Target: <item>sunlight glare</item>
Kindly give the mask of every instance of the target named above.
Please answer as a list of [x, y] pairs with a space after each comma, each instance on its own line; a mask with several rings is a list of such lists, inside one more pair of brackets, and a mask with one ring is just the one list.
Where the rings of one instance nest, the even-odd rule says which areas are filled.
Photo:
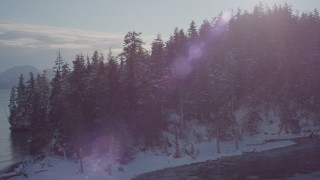
[[226, 22], [228, 22], [230, 20], [232, 16], [231, 11], [227, 10], [229, 11], [225, 11], [221, 14], [223, 15], [221, 16], [223, 21]]
[[191, 60], [200, 59], [198, 58], [202, 57], [203, 53], [203, 43], [199, 44], [197, 44], [191, 45], [191, 46], [188, 51], [188, 61], [193, 61]]

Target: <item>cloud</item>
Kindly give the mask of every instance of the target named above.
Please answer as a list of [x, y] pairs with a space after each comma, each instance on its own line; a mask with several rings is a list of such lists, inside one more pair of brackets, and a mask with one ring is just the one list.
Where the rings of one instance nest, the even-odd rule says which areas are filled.
[[37, 40], [32, 38], [17, 38], [13, 39], [0, 39], [0, 44], [3, 45], [15, 47], [29, 47], [33, 48], [35, 45], [40, 43], [41, 42]]
[[[0, 21], [0, 46], [21, 47], [43, 49], [75, 49], [79, 50], [84, 49], [88, 50], [95, 49], [106, 49], [110, 46], [113, 48], [118, 49], [122, 47], [124, 33], [99, 32], [86, 30], [67, 28], [27, 24], [12, 22]], [[141, 37], [146, 41], [146, 48], [148, 48], [153, 38], [154, 37], [148, 36]]]
[[[111, 46], [114, 56], [122, 51], [123, 40], [125, 35], [126, 34], [122, 33], [101, 32], [77, 29], [28, 24], [4, 21], [0, 21], [0, 60], [1, 64], [0, 68], [0, 72], [15, 65], [32, 65], [40, 69], [51, 68], [58, 50], [60, 50], [64, 59], [71, 64], [74, 59], [75, 55], [81, 53], [90, 56], [95, 49], [107, 55], [109, 48]], [[142, 38], [145, 43], [144, 47], [150, 51], [150, 45], [154, 37], [150, 36], [142, 35]]]

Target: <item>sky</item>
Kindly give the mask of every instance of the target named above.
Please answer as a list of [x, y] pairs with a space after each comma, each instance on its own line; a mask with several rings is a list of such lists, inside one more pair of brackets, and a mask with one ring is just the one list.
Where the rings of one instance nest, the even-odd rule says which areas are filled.
[[252, 11], [253, 7], [260, 2], [273, 6], [274, 3], [280, 4], [287, 3], [300, 12], [313, 11], [315, 8], [320, 9], [320, 0], [160, 0], [57, 0], [53, 1], [45, 0], [1, 0], [0, 11], [0, 72], [17, 65], [32, 65], [39, 69], [53, 68], [56, 52], [60, 50], [64, 59], [71, 64], [76, 54], [80, 53], [91, 56], [94, 50], [107, 54], [110, 46], [115, 54], [121, 51], [123, 42], [123, 38], [127, 32], [132, 31], [142, 32], [142, 38], [145, 43], [145, 48], [150, 48], [150, 44], [157, 34], [161, 34], [165, 42], [176, 27], [186, 30], [193, 19], [199, 27], [204, 19], [210, 20], [215, 17], [220, 13], [232, 9], [240, 9]]

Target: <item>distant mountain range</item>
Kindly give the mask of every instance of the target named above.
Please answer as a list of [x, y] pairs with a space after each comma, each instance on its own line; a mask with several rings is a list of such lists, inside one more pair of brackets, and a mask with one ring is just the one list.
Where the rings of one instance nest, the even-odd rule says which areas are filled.
[[[29, 80], [29, 74], [31, 71], [34, 75], [35, 76], [39, 73], [43, 72], [42, 71], [34, 67], [29, 65], [24, 65], [26, 66], [16, 66], [6, 70], [5, 71], [0, 73], [0, 89], [7, 89], [17, 84], [19, 76], [22, 74], [24, 77], [26, 82], [28, 78]], [[46, 69], [47, 75], [50, 80], [53, 76], [53, 70], [51, 69]]]

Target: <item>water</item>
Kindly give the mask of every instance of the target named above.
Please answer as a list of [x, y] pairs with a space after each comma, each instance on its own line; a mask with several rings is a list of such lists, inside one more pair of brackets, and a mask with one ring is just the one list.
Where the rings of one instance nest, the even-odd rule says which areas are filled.
[[0, 89], [0, 173], [8, 167], [12, 165], [17, 162], [21, 161], [24, 155], [26, 155], [27, 149], [27, 142], [26, 135], [24, 132], [18, 133], [11, 133], [10, 128], [9, 130], [10, 125], [7, 118], [9, 116], [8, 103], [9, 103], [10, 91], [9, 89]]

